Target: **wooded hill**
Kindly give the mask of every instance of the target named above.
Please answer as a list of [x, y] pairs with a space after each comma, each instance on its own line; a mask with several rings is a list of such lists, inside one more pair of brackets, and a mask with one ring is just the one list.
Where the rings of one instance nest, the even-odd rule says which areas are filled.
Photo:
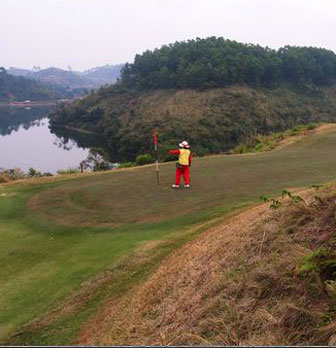
[[87, 130], [105, 136], [112, 150], [128, 159], [132, 159], [138, 154], [151, 151], [151, 135], [154, 129], [158, 131], [162, 157], [166, 148], [183, 139], [188, 140], [197, 154], [218, 153], [227, 150], [255, 132], [264, 133], [280, 130], [298, 123], [304, 123], [316, 120], [336, 121], [336, 92], [334, 84], [336, 80], [336, 56], [332, 51], [309, 47], [285, 47], [278, 50], [213, 37], [172, 44], [136, 56], [133, 64], [127, 64], [123, 70], [121, 79], [116, 85], [102, 88], [82, 100], [56, 110], [51, 117], [52, 124]]
[[23, 101], [25, 100], [38, 101], [55, 100], [63, 98], [72, 98], [74, 95], [74, 93], [67, 91], [63, 88], [59, 86], [47, 84], [33, 79], [27, 78], [20, 76], [15, 76], [8, 74], [4, 68], [0, 68], [0, 101]]
[[10, 67], [7, 71], [10, 75], [21, 76], [47, 83], [58, 85], [69, 90], [80, 89], [96, 89], [103, 85], [115, 83], [120, 76], [120, 70], [125, 65], [121, 64], [117, 65], [106, 65], [90, 69], [82, 72], [71, 70], [65, 70], [53, 67], [51, 67], [44, 69], [40, 69], [39, 66], [34, 66], [32, 70]]

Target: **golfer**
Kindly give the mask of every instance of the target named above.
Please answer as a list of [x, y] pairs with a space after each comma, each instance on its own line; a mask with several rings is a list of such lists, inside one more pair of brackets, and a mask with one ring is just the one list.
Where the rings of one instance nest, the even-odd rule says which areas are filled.
[[178, 189], [180, 185], [180, 178], [182, 174], [185, 182], [184, 187], [189, 189], [190, 185], [189, 174], [189, 168], [191, 165], [192, 161], [192, 157], [189, 149], [190, 147], [187, 141], [184, 141], [179, 144], [179, 149], [173, 150], [169, 150], [168, 153], [171, 154], [175, 154], [179, 156], [178, 161], [176, 164], [175, 177], [175, 182], [172, 186], [172, 188]]

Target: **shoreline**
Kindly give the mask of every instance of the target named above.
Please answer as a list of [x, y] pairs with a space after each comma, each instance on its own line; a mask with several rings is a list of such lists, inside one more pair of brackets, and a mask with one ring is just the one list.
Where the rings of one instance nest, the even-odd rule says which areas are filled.
[[69, 103], [75, 100], [76, 98], [74, 99], [64, 99], [56, 100], [36, 101], [29, 101], [31, 100], [23, 101], [17, 101], [7, 102], [1, 101], [0, 103], [0, 107], [10, 107], [8, 108], [15, 107], [30, 107], [49, 106], [54, 106], [65, 103]]
[[30, 102], [0, 102], [0, 107], [10, 107], [8, 108], [15, 107], [29, 107], [48, 106], [54, 106], [60, 103], [57, 101], [32, 101]]

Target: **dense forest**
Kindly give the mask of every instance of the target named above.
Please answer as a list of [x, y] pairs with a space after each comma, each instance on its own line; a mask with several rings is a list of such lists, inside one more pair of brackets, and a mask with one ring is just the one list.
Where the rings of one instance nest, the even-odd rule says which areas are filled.
[[60, 87], [47, 84], [31, 79], [26, 78], [21, 76], [15, 76], [8, 74], [4, 68], [0, 68], [0, 101], [23, 101], [25, 100], [38, 101], [55, 100], [63, 98], [71, 98], [73, 94]]
[[285, 47], [278, 50], [216, 38], [207, 38], [175, 43], [153, 51], [148, 51], [136, 56], [133, 64], [125, 64], [120, 81], [113, 86], [101, 88], [83, 99], [57, 109], [51, 116], [51, 125], [89, 131], [105, 138], [113, 152], [127, 159], [134, 159], [136, 155], [152, 151], [151, 134], [154, 130], [158, 131], [162, 159], [168, 159], [165, 150], [184, 138], [191, 143], [194, 153], [201, 155], [226, 151], [253, 134], [278, 131], [296, 124], [319, 120], [336, 121], [336, 55], [332, 52], [324, 49], [305, 47]]
[[334, 52], [325, 49], [310, 47], [292, 47], [288, 46], [275, 50], [257, 45], [239, 43], [235, 41], [212, 37], [207, 39], [201, 39], [179, 42], [151, 51], [147, 51], [140, 55], [136, 55], [133, 64], [126, 64], [123, 70], [122, 79], [128, 86], [150, 89], [165, 88], [198, 88], [203, 89], [228, 86], [234, 84], [247, 84], [255, 86], [272, 86], [286, 82], [296, 84], [311, 83], [317, 85], [329, 85], [336, 79], [336, 56]]

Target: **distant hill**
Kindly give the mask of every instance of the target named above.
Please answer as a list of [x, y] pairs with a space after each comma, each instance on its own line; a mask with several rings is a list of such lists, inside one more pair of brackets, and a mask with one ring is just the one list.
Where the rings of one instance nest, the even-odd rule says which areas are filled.
[[51, 123], [93, 132], [104, 136], [114, 151], [128, 159], [133, 159], [139, 154], [151, 151], [151, 135], [154, 130], [158, 130], [162, 158], [166, 157], [166, 149], [178, 141], [185, 139], [191, 142], [195, 154], [219, 153], [228, 150], [255, 133], [267, 133], [281, 130], [299, 123], [321, 120], [336, 122], [336, 55], [333, 51], [311, 47], [292, 47], [288, 46], [275, 50], [255, 45], [239, 43], [234, 41], [211, 37], [207, 39], [190, 40], [186, 42], [177, 42], [136, 56], [133, 64], [126, 64], [120, 80], [114, 85], [102, 88], [76, 103], [56, 110], [51, 117]]
[[87, 70], [83, 72], [65, 70], [53, 67], [40, 70], [31, 70], [12, 67], [7, 70], [8, 73], [14, 75], [27, 77], [44, 82], [58, 85], [69, 90], [92, 89], [96, 89], [103, 85], [115, 83], [120, 76], [121, 68], [125, 65], [120, 64], [118, 65], [107, 65]]
[[44, 83], [28, 78], [20, 76], [14, 76], [8, 73], [4, 68], [0, 68], [0, 101], [25, 101], [23, 100], [39, 101], [56, 100], [64, 98], [74, 98], [74, 93], [72, 93], [59, 86], [52, 85]]
[[35, 79], [40, 81], [49, 83], [56, 84], [69, 89], [84, 88], [92, 88], [92, 83], [84, 78], [83, 78], [74, 72], [52, 67], [50, 68], [44, 69], [33, 73], [31, 76]]
[[336, 121], [336, 88], [326, 87], [314, 90], [300, 91], [282, 87], [272, 89], [264, 88], [257, 89], [246, 86], [232, 86], [201, 91], [188, 89], [180, 90], [161, 90], [140, 92], [125, 90], [119, 84], [118, 88], [103, 88], [82, 99], [70, 105], [62, 106], [51, 113], [51, 124], [55, 126], [62, 126], [90, 131], [106, 139], [113, 154], [128, 160], [134, 160], [137, 155], [152, 151], [151, 137], [154, 130], [158, 131], [159, 147], [161, 161], [167, 159], [167, 150], [184, 139], [190, 142], [194, 153], [200, 155], [227, 151], [256, 133], [268, 133], [274, 131], [279, 131], [297, 124], [303, 124], [313, 121]]
[[31, 76], [34, 72], [33, 71], [28, 69], [24, 69], [12, 67], [11, 67], [7, 69], [6, 70], [8, 74], [16, 76], [31, 77]]
[[107, 84], [115, 83], [120, 76], [121, 74], [121, 70], [124, 66], [124, 64], [120, 64], [116, 65], [106, 65], [101, 67], [97, 67], [92, 69], [87, 70], [82, 73], [79, 75], [88, 79], [94, 83], [98, 86], [100, 85]]

